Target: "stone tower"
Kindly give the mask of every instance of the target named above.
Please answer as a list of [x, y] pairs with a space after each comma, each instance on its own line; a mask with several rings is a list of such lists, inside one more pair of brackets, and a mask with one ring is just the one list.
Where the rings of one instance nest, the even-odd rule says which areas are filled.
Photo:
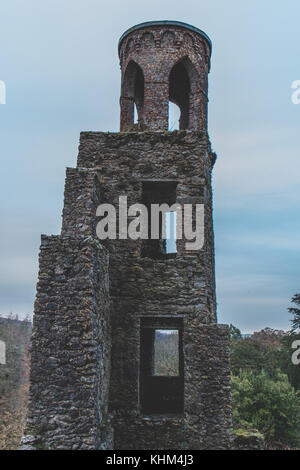
[[[210, 69], [211, 43], [207, 35], [195, 27], [175, 21], [156, 21], [138, 25], [125, 32], [119, 41], [119, 54], [122, 74], [120, 103], [121, 111], [121, 133], [81, 132], [77, 169], [67, 169], [61, 236], [42, 236], [39, 277], [33, 327], [30, 405], [27, 428], [23, 443], [24, 448], [79, 449], [225, 449], [230, 447], [231, 422], [229, 347], [228, 326], [217, 324], [216, 307], [211, 175], [216, 156], [212, 152], [207, 132], [208, 74]], [[116, 207], [117, 221], [128, 207], [119, 208], [119, 196], [127, 197], [127, 206], [138, 203], [150, 208], [152, 204], [198, 204], [204, 206], [204, 221], [199, 231], [204, 231], [204, 245], [198, 250], [187, 249], [185, 237], [177, 240], [170, 250], [160, 234], [156, 240], [116, 238], [99, 241], [96, 234], [97, 206], [108, 202]], [[170, 100], [180, 108], [180, 130], [168, 132], [168, 111]], [[161, 350], [168, 354], [172, 349], [171, 363], [162, 361]], [[135, 111], [139, 117], [136, 124], [134, 117]]]

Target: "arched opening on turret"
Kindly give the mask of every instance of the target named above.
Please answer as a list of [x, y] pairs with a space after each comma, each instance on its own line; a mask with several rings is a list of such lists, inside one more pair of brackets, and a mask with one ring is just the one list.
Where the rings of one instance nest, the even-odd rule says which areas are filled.
[[135, 123], [139, 123], [143, 121], [144, 93], [144, 76], [141, 67], [133, 61], [130, 61], [126, 69], [122, 83], [121, 104], [121, 130], [131, 126]]
[[[192, 128], [192, 108], [191, 110], [192, 101], [191, 97], [195, 92], [199, 84], [199, 78], [194, 66], [188, 57], [185, 57], [175, 64], [172, 69], [169, 76], [169, 100], [180, 108], [179, 129], [182, 130]], [[169, 123], [170, 121], [170, 115], [169, 117]]]

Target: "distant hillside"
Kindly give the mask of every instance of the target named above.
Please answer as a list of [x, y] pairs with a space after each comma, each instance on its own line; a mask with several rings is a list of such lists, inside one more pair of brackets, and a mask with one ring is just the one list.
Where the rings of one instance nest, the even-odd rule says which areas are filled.
[[0, 341], [5, 342], [5, 364], [0, 363], [0, 449], [10, 449], [17, 448], [19, 440], [21, 436], [26, 414], [29, 377], [29, 347], [32, 324], [28, 321], [22, 321], [11, 318], [4, 318], [0, 317]]
[[177, 331], [168, 330], [168, 333], [164, 332], [165, 331], [156, 330], [155, 340], [154, 361], [154, 374], [160, 376], [177, 376], [179, 373], [179, 357], [178, 353], [179, 349], [178, 336]]

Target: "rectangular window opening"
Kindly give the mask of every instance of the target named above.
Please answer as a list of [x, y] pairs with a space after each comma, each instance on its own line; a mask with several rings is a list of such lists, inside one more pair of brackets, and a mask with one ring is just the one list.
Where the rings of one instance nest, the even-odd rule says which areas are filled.
[[182, 318], [143, 318], [141, 322], [140, 347], [141, 354], [140, 361], [140, 409], [143, 414], [179, 414], [183, 412], [184, 375], [183, 374], [183, 339]]
[[176, 212], [172, 210], [164, 212], [162, 211], [159, 212], [158, 231], [158, 238], [154, 239], [151, 238], [151, 208], [153, 204], [166, 204], [170, 207], [175, 204], [177, 195], [176, 194], [177, 182], [173, 181], [143, 181], [142, 198], [142, 203], [148, 208], [148, 239], [142, 241], [142, 247], [141, 256], [156, 259], [164, 259], [176, 257], [177, 251], [176, 228]]

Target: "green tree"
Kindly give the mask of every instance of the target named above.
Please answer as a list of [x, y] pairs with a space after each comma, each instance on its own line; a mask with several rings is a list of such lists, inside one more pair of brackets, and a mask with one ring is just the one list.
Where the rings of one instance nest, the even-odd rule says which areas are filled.
[[242, 338], [241, 332], [238, 328], [231, 324], [230, 325], [229, 329], [230, 341], [239, 340], [243, 339]]
[[288, 308], [288, 311], [293, 314], [294, 318], [291, 321], [293, 329], [293, 331], [300, 329], [300, 308], [297, 307], [300, 307], [300, 293], [294, 295], [291, 301], [293, 303], [297, 306], [295, 307]]
[[292, 363], [292, 355], [294, 351], [292, 345], [295, 341], [300, 340], [300, 335], [292, 331], [287, 335], [281, 339], [282, 346], [278, 354], [279, 366], [283, 373], [287, 374], [290, 382], [296, 390], [300, 391], [300, 366]]
[[258, 374], [252, 371], [241, 371], [238, 376], [232, 376], [232, 387], [233, 415], [236, 426], [244, 427], [246, 422], [249, 427], [253, 427], [265, 435], [266, 440], [270, 442], [278, 441], [290, 445], [298, 445], [300, 438], [300, 397], [289, 382], [287, 376], [281, 373], [277, 373], [276, 379], [272, 379], [263, 371]]
[[[291, 362], [292, 351], [291, 346], [286, 346], [286, 349], [284, 353], [282, 351], [283, 347], [282, 340], [289, 335], [288, 334], [267, 328], [259, 332], [253, 334], [251, 338], [240, 340], [233, 340], [231, 343], [231, 364], [232, 372], [237, 376], [241, 370], [250, 370], [256, 373], [259, 373], [263, 370], [269, 374], [269, 376], [275, 378], [277, 375], [278, 371], [282, 369], [283, 363]], [[286, 367], [283, 372], [288, 373]]]
[[264, 348], [260, 345], [255, 343], [250, 339], [245, 339], [241, 341], [234, 340], [231, 344], [231, 369], [234, 374], [238, 374], [242, 370], [250, 370], [260, 372], [264, 365]]

